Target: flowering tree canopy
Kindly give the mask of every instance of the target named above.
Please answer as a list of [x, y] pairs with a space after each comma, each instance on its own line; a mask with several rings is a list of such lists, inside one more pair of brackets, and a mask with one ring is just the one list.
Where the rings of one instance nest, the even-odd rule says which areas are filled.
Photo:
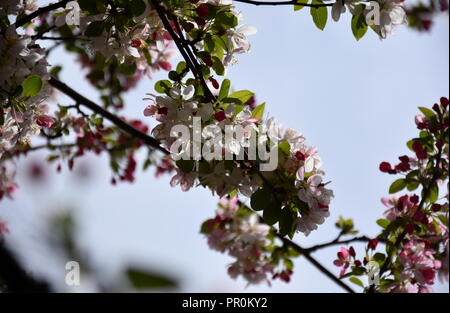
[[[437, 274], [448, 280], [448, 213], [449, 119], [448, 98], [442, 98], [430, 108], [420, 107], [421, 114], [414, 117], [420, 135], [407, 143], [412, 155], [399, 156], [399, 164], [381, 162], [380, 172], [400, 176], [389, 188], [390, 198], [381, 199], [388, 211], [376, 222], [381, 228], [378, 237], [357, 236], [352, 220], [342, 218], [335, 224], [339, 230], [337, 237], [328, 243], [305, 248], [293, 241], [296, 236], [307, 236], [328, 218], [334, 195], [330, 181], [325, 174], [317, 148], [309, 143], [304, 135], [293, 129], [284, 129], [275, 118], [264, 114], [266, 103], [257, 103], [254, 92], [245, 89], [233, 90], [231, 81], [225, 77], [228, 68], [237, 64], [239, 55], [249, 52], [251, 36], [257, 28], [243, 23], [243, 15], [234, 6], [235, 2], [258, 6], [267, 5], [288, 7], [301, 14], [310, 14], [312, 22], [322, 31], [331, 20], [338, 23], [342, 14], [351, 14], [350, 30], [357, 41], [365, 35], [387, 40], [396, 27], [411, 27], [421, 31], [430, 31], [434, 16], [448, 11], [448, 0], [410, 5], [400, 0], [304, 0], [282, 1], [223, 0], [63, 0], [40, 8], [34, 0], [0, 0], [0, 198], [12, 198], [19, 189], [15, 176], [17, 159], [36, 150], [48, 150], [48, 160], [60, 171], [64, 164], [71, 169], [78, 158], [89, 153], [106, 154], [110, 157], [111, 183], [133, 182], [140, 162], [135, 156], [139, 150], [149, 151], [142, 163], [144, 170], [154, 165], [157, 175], [172, 174], [171, 186], [179, 185], [183, 192], [202, 185], [220, 198], [215, 216], [202, 224], [201, 231], [212, 249], [229, 254], [234, 260], [227, 270], [232, 279], [241, 275], [250, 284], [270, 283], [275, 278], [289, 283], [294, 269], [292, 260], [301, 255], [346, 291], [353, 292], [344, 279], [363, 287], [366, 292], [429, 292]], [[75, 55], [81, 66], [87, 70], [86, 78], [101, 96], [101, 104], [93, 102], [59, 79], [60, 66], [49, 67], [52, 49], [60, 46]], [[123, 95], [143, 79], [150, 79], [156, 71], [168, 71], [168, 78], [154, 83], [156, 93], [144, 95], [142, 120], [125, 118]], [[359, 242], [366, 244], [365, 255], [357, 255], [354, 248], [340, 248], [334, 263], [340, 270], [339, 276], [329, 271], [313, 257], [312, 253], [319, 249]], [[59, 105], [57, 99], [62, 93], [71, 98], [73, 105]], [[6, 222], [0, 218], [0, 238], [9, 231]], [[154, 118], [158, 123], [152, 130], [145, 123]], [[173, 65], [174, 55], [182, 55], [183, 61]], [[359, 276], [368, 276], [369, 285], [364, 285]]]

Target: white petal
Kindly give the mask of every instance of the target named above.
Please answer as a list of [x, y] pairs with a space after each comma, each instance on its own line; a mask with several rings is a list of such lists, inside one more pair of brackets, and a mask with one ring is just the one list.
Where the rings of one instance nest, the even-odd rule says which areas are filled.
[[255, 26], [249, 25], [242, 25], [236, 30], [240, 33], [247, 36], [250, 35], [256, 34], [257, 32], [257, 28]]
[[193, 85], [189, 85], [183, 90], [182, 97], [184, 100], [188, 100], [192, 98], [195, 92], [195, 89]]

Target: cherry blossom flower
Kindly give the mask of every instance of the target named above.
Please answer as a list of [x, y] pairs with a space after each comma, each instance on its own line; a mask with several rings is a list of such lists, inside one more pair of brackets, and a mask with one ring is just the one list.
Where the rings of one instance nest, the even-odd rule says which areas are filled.
[[374, 25], [375, 29], [379, 32], [381, 38], [385, 38], [393, 33], [394, 29], [397, 25], [406, 24], [407, 22], [407, 16], [402, 4], [404, 0], [378, 0], [380, 7], [380, 25]]
[[266, 249], [272, 242], [268, 237], [270, 229], [270, 226], [259, 222], [259, 218], [256, 214], [248, 212], [239, 212], [238, 198], [229, 199], [221, 198], [218, 209], [216, 211], [216, 218], [205, 221], [202, 232], [207, 236], [209, 246], [213, 249], [222, 252], [226, 252], [237, 260], [228, 267], [228, 274], [233, 278], [240, 276], [247, 280], [249, 284], [258, 284], [262, 282], [268, 283], [268, 276], [272, 274], [273, 268], [269, 261]]
[[351, 259], [350, 261], [350, 256], [349, 252], [346, 248], [342, 247], [341, 246], [340, 252], [337, 253], [337, 257], [339, 257], [332, 263], [335, 265], [339, 267], [341, 267], [340, 276], [343, 276], [350, 265]]
[[399, 259], [404, 267], [402, 274], [403, 280], [412, 279], [419, 284], [424, 286], [433, 284], [434, 282], [437, 270], [441, 267], [441, 261], [435, 259], [434, 256], [436, 251], [427, 247], [427, 242], [413, 239], [404, 244], [402, 252], [399, 255]]
[[5, 221], [0, 218], [0, 238], [1, 240], [1, 235], [9, 233], [9, 229], [8, 229], [6, 221]]

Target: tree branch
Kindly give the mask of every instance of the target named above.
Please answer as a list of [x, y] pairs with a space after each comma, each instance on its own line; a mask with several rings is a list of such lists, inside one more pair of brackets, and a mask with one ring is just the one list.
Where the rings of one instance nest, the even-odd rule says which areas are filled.
[[310, 252], [312, 252], [325, 248], [332, 246], [339, 245], [343, 245], [348, 244], [354, 242], [368, 242], [372, 239], [366, 236], [362, 236], [358, 237], [355, 237], [350, 239], [344, 240], [334, 240], [326, 243], [315, 245], [311, 247], [304, 249]]
[[263, 1], [243, 0], [234, 0], [235, 2], [239, 2], [259, 6], [264, 5], [268, 6], [289, 5], [297, 5], [301, 6], [318, 8], [319, 7], [328, 7], [333, 5], [335, 3], [331, 3], [315, 4], [301, 3], [302, 0], [282, 1]]
[[170, 154], [167, 150], [160, 146], [159, 141], [154, 138], [135, 128], [126, 122], [115, 115], [104, 109], [100, 106], [88, 99], [83, 96], [65, 84], [53, 77], [49, 81], [50, 85], [51, 85], [65, 94], [77, 102], [85, 106], [108, 120], [125, 132], [136, 138], [141, 140], [144, 143], [166, 154]]
[[70, 0], [62, 0], [62, 1], [40, 8], [32, 13], [23, 17], [18, 19], [13, 25], [17, 28], [24, 25], [25, 24], [32, 21], [32, 20], [40, 15], [51, 11], [65, 6]]
[[50, 287], [47, 283], [37, 280], [28, 274], [22, 267], [19, 263], [14, 255], [5, 247], [4, 243], [0, 242], [0, 291], [25, 293], [46, 293], [50, 291]]
[[346, 284], [340, 279], [327, 269], [313, 257], [312, 258], [310, 250], [302, 247], [296, 243], [284, 237], [277, 233], [277, 237], [285, 244], [293, 248], [302, 255], [313, 265], [321, 272], [346, 291], [350, 293], [355, 293], [355, 291]]
[[[202, 86], [209, 101], [213, 102], [216, 100], [214, 96], [209, 89], [203, 76], [200, 71], [200, 67], [192, 53], [187, 46], [185, 50], [183, 43], [183, 39], [177, 36], [170, 23], [166, 15], [165, 10], [157, 0], [151, 0], [152, 4], [156, 10], [165, 28], [169, 33], [186, 62], [194, 77], [198, 79], [202, 85]], [[182, 32], [180, 32], [180, 36], [182, 36]]]

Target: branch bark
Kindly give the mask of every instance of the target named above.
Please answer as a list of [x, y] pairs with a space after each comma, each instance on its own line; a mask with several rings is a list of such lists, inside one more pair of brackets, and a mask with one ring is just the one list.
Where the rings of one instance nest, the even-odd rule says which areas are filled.
[[32, 13], [16, 20], [14, 26], [17, 28], [24, 25], [40, 15], [51, 11], [65, 6], [70, 0], [62, 0], [62, 1], [40, 8]]
[[159, 141], [154, 138], [135, 128], [117, 116], [98, 105], [80, 94], [64, 83], [53, 77], [49, 81], [50, 85], [51, 85], [65, 94], [77, 102], [85, 106], [100, 115], [114, 124], [125, 132], [136, 138], [140, 140], [147, 145], [166, 154], [170, 154], [167, 150], [160, 146]]
[[277, 237], [286, 245], [290, 246], [302, 255], [313, 265], [322, 273], [342, 288], [346, 291], [350, 293], [355, 293], [355, 291], [346, 284], [340, 279], [327, 269], [311, 255], [311, 250], [302, 247], [296, 243], [284, 237], [277, 233]]

